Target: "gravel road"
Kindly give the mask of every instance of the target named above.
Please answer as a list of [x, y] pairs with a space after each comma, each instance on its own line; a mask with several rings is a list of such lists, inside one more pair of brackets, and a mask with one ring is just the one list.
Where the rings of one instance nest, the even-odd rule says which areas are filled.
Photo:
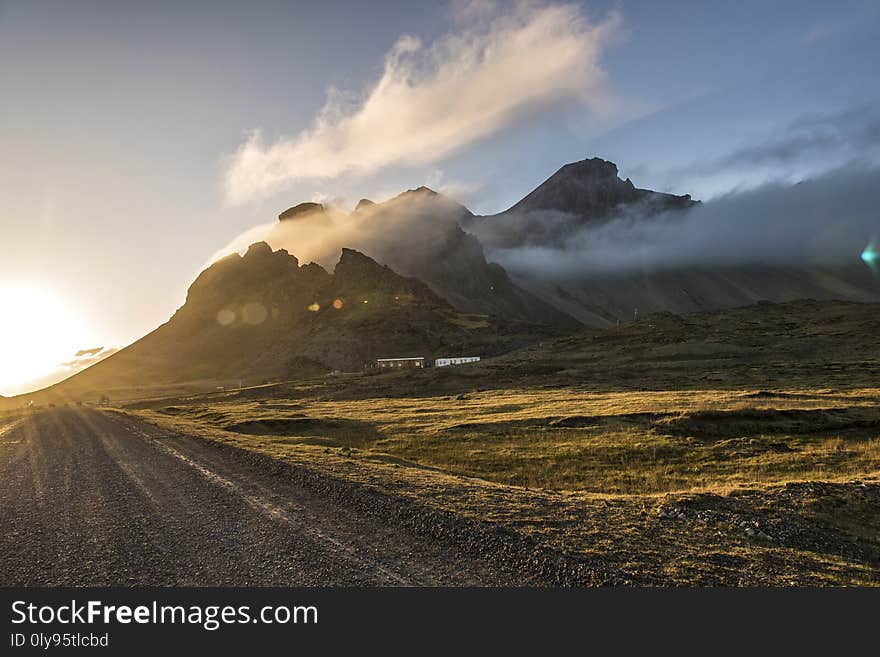
[[354, 507], [336, 502], [259, 461], [252, 461], [200, 439], [169, 432], [125, 415], [88, 408], [60, 408], [34, 414], [0, 427], [0, 585], [70, 586], [149, 585], [250, 586], [373, 585], [475, 585], [530, 584], [531, 578], [503, 567], [488, 552], [484, 557], [431, 536], [417, 535], [398, 523], [366, 514]]

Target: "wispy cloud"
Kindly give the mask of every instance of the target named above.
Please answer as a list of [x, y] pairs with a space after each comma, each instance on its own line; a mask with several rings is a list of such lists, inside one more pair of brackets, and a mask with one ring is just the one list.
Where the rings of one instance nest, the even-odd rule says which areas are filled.
[[760, 144], [741, 148], [711, 164], [713, 170], [722, 170], [735, 167], [774, 166], [786, 166], [816, 159], [824, 160], [832, 166], [838, 166], [841, 161], [857, 156], [877, 156], [880, 152], [880, 107], [866, 106], [851, 109], [837, 114], [805, 116], [791, 123], [783, 137]]
[[833, 36], [842, 29], [840, 23], [826, 23], [818, 23], [812, 27], [803, 34], [801, 38], [801, 44], [805, 46], [811, 46], [819, 42], [827, 39]]
[[863, 105], [835, 113], [803, 115], [779, 129], [776, 134], [759, 142], [748, 143], [716, 158], [691, 162], [686, 165], [654, 171], [647, 167], [629, 167], [628, 172], [641, 178], [649, 177], [658, 182], [662, 189], [692, 193], [704, 199], [719, 196], [734, 190], [753, 188], [771, 181], [793, 182], [818, 176], [854, 161], [861, 161], [870, 166], [880, 164], [880, 105]]
[[597, 111], [608, 111], [610, 104], [599, 59], [604, 47], [618, 30], [621, 18], [615, 11], [597, 23], [589, 19], [577, 5], [540, 2], [521, 2], [514, 4], [470, 3], [457, 13], [457, 30], [426, 46], [414, 36], [401, 36], [385, 57], [383, 75], [353, 105], [345, 103], [343, 94], [333, 92], [310, 128], [268, 144], [257, 131], [234, 154], [224, 176], [228, 201], [240, 203], [275, 192], [296, 181], [332, 179], [344, 174], [366, 174], [391, 165], [428, 165], [498, 131], [524, 115], [561, 102], [576, 100]]
[[97, 348], [83, 349], [78, 351], [70, 361], [60, 364], [61, 374], [69, 376], [107, 358], [120, 350], [116, 347], [95, 347]]

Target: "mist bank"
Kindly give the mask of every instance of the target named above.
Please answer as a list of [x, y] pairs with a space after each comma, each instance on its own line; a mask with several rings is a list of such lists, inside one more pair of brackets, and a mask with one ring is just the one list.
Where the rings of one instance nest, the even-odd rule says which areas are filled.
[[[476, 223], [472, 229], [487, 249], [488, 257], [516, 274], [564, 278], [592, 274], [620, 274], [694, 267], [714, 268], [748, 266], [814, 268], [865, 267], [860, 258], [863, 250], [880, 236], [880, 167], [854, 163], [796, 184], [772, 183], [744, 191], [736, 191], [685, 210], [667, 212], [648, 217], [633, 208], [603, 222], [583, 222], [573, 215], [557, 211], [498, 215]], [[508, 249], [502, 244], [513, 229], [531, 236], [526, 244]]]
[[276, 221], [255, 226], [245, 231], [215, 253], [207, 265], [233, 252], [243, 254], [251, 243], [265, 241], [275, 249], [284, 249], [304, 263], [314, 262], [329, 270], [336, 264], [343, 248], [357, 249], [387, 265], [389, 260], [415, 263], [442, 250], [453, 236], [464, 237], [471, 247], [483, 251], [475, 237], [463, 233], [460, 226], [471, 214], [466, 208], [449, 198], [423, 187], [405, 192], [380, 204], [364, 199], [354, 211], [334, 204], [303, 203], [287, 210]]
[[[353, 212], [335, 205], [310, 207], [290, 219], [264, 224], [248, 230], [216, 253], [215, 259], [232, 251], [243, 252], [252, 242], [265, 240], [275, 249], [284, 248], [304, 262], [314, 262], [331, 269], [343, 248], [355, 248], [412, 276], [425, 259], [447, 258], [454, 267], [454, 249], [495, 262], [520, 277], [530, 275], [563, 279], [593, 274], [619, 274], [669, 271], [681, 268], [792, 267], [800, 269], [865, 267], [860, 255], [871, 244], [880, 244], [880, 167], [854, 163], [796, 184], [777, 182], [742, 191], [735, 191], [686, 209], [646, 214], [644, 203], [631, 204], [608, 218], [593, 220], [561, 211], [508, 212], [488, 217], [476, 217], [460, 203], [424, 187], [406, 192], [383, 203], [362, 202]], [[508, 247], [513, 234], [518, 235], [522, 244]]]
[[[795, 184], [774, 183], [735, 192], [700, 204], [658, 209], [654, 193], [633, 202], [617, 201], [600, 213], [578, 213], [555, 210], [508, 211], [490, 217], [477, 217], [461, 204], [425, 188], [411, 190], [382, 203], [362, 201], [353, 212], [340, 207], [302, 204], [284, 212], [280, 221], [250, 230], [227, 248], [241, 252], [251, 242], [260, 240], [332, 271], [343, 248], [357, 249], [405, 276], [419, 278], [460, 311], [567, 326], [573, 321], [597, 328], [633, 318], [638, 312], [667, 311], [679, 313], [744, 305], [764, 300], [780, 302], [805, 298], [880, 301], [880, 278], [869, 256], [880, 242], [880, 168], [856, 163]], [[579, 193], [617, 198], [614, 190], [622, 184], [615, 175], [585, 185]]]
[[275, 248], [284, 248], [306, 262], [312, 261], [331, 269], [343, 248], [351, 248], [364, 252], [386, 264], [394, 264], [408, 274], [420, 260], [443, 251], [452, 236], [461, 232], [460, 225], [470, 213], [465, 207], [446, 197], [425, 188], [418, 188], [401, 194], [383, 203], [361, 202], [355, 210], [350, 212], [338, 206], [307, 207], [303, 212], [276, 222], [265, 235], [265, 240]]

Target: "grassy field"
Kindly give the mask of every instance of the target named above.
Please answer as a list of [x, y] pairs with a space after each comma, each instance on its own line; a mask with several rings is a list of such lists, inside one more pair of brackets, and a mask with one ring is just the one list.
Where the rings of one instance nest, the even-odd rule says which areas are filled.
[[310, 398], [316, 389], [304, 385], [305, 397], [178, 403], [127, 410], [161, 426], [265, 454], [279, 460], [448, 511], [491, 522], [527, 534], [542, 545], [663, 584], [714, 585], [880, 585], [880, 452], [876, 425], [878, 389], [834, 393], [696, 392], [593, 393], [570, 391], [496, 390], [456, 397], [379, 398], [339, 401]]
[[685, 317], [662, 315], [602, 332], [588, 332], [466, 366], [372, 375], [355, 373], [214, 393], [146, 400], [126, 405], [124, 410], [163, 426], [272, 456], [276, 459], [523, 532], [554, 549], [607, 563], [663, 584], [880, 584], [880, 330], [876, 305], [798, 302]]
[[326, 401], [318, 399], [233, 401], [160, 406], [152, 412], [243, 436], [253, 447], [280, 455], [308, 444], [367, 458], [389, 457], [455, 474], [524, 487], [634, 494], [722, 488], [741, 483], [772, 483], [811, 479], [832, 480], [880, 472], [880, 389], [868, 389], [834, 393], [812, 391], [752, 392], [711, 391], [603, 393], [510, 389], [453, 396]]

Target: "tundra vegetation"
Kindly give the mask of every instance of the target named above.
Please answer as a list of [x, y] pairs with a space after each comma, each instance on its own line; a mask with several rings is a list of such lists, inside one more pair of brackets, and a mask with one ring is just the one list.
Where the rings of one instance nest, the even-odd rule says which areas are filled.
[[264, 454], [463, 515], [485, 519], [524, 533], [548, 547], [589, 560], [592, 554], [660, 584], [879, 584], [880, 578], [880, 410], [877, 305], [804, 301], [685, 316], [662, 314], [609, 330], [584, 332], [480, 362], [461, 366], [380, 374], [341, 374], [236, 390], [133, 402], [123, 409], [158, 424]]

